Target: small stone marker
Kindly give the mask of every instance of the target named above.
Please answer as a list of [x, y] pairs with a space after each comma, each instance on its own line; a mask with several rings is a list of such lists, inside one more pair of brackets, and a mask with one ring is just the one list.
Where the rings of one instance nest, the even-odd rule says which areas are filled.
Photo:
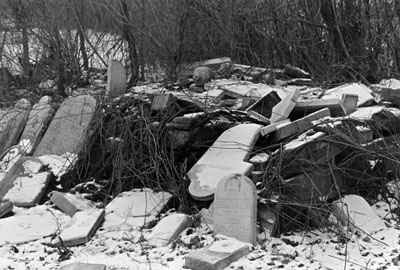
[[[79, 211], [75, 214], [67, 225], [63, 229], [59, 237], [62, 241], [65, 246], [74, 246], [78, 245], [83, 244], [89, 241], [103, 220], [105, 211], [102, 209], [94, 209]], [[61, 245], [61, 242], [58, 238], [54, 244], [54, 245], [59, 246]]]
[[185, 258], [185, 267], [189, 268], [193, 270], [219, 270], [223, 269], [228, 266], [233, 262], [250, 253], [250, 249], [248, 244], [239, 241], [234, 239], [229, 239], [227, 240], [222, 240], [202, 249], [189, 254]]
[[342, 198], [334, 202], [331, 207], [334, 213], [339, 220], [346, 226], [350, 226], [352, 231], [360, 231], [365, 233], [370, 234], [383, 230], [387, 229], [387, 228], [384, 222], [377, 214], [369, 204], [361, 196], [355, 195], [347, 195]]
[[184, 230], [189, 226], [190, 226], [192, 222], [192, 218], [188, 215], [177, 213], [178, 214], [173, 214], [166, 217], [161, 220], [153, 229], [153, 230], [149, 236], [148, 235], [149, 243], [152, 245], [160, 247], [161, 246], [166, 246], [172, 241], [176, 239], [182, 232]]
[[231, 174], [224, 177], [218, 184], [215, 192], [214, 209], [214, 222], [213, 226], [215, 234], [221, 234], [236, 238], [241, 241], [248, 242], [254, 245], [256, 243], [257, 203], [256, 187], [252, 181], [246, 176], [238, 174]]
[[72, 217], [76, 212], [81, 211], [88, 210], [93, 208], [91, 201], [88, 200], [81, 197], [76, 194], [57, 192], [59, 191], [54, 191], [51, 196], [50, 201], [54, 203], [59, 209], [68, 215]]
[[106, 93], [111, 96], [119, 96], [126, 93], [126, 71], [124, 67], [121, 62], [113, 59], [109, 59], [108, 62], [107, 76], [107, 80]]
[[112, 201], [107, 205], [106, 209], [105, 221], [102, 227], [109, 229], [135, 229], [145, 225], [154, 220], [156, 217], [167, 204], [172, 197], [171, 193], [165, 192], [158, 192], [158, 193], [146, 189], [142, 191], [135, 190], [137, 191], [124, 192], [120, 194]]
[[107, 266], [102, 264], [81, 263], [80, 263], [74, 263], [66, 265], [65, 265], [58, 269], [61, 270], [106, 270]]
[[341, 85], [341, 86], [334, 88], [326, 90], [322, 99], [341, 99], [343, 94], [355, 95], [359, 96], [358, 97], [357, 107], [360, 107], [369, 105], [374, 102], [374, 99], [372, 95], [372, 90], [365, 85], [363, 84], [355, 83], [351, 83], [349, 84]]
[[34, 105], [31, 111], [23, 132], [21, 136], [19, 144], [22, 145], [26, 154], [30, 154], [33, 153], [43, 136], [47, 128], [50, 123], [55, 111], [51, 104], [51, 97], [45, 96], [40, 99], [38, 103]]
[[25, 99], [20, 99], [15, 105], [13, 109], [5, 113], [0, 116], [0, 154], [1, 154], [12, 146], [17, 144], [19, 138], [23, 130], [28, 119], [31, 108], [31, 105], [29, 101]]
[[300, 90], [298, 89], [294, 89], [283, 99], [276, 105], [272, 108], [271, 119], [270, 118], [271, 123], [273, 123], [281, 121], [287, 119], [291, 112], [295, 106], [296, 102], [300, 95]]
[[62, 103], [39, 145], [34, 153], [34, 156], [49, 155], [47, 154], [61, 155], [68, 152], [78, 154], [83, 146], [87, 128], [92, 118], [96, 105], [96, 100], [92, 97], [88, 95], [84, 95], [76, 97], [70, 98]]
[[252, 164], [247, 162], [247, 160], [251, 152], [256, 141], [259, 137], [261, 126], [256, 124], [240, 124], [225, 131], [220, 136], [201, 158], [197, 162], [190, 170], [187, 175], [191, 182], [189, 186], [189, 191], [192, 197], [198, 200], [208, 201], [212, 199], [218, 182], [225, 176], [232, 173], [249, 174], [253, 168]]
[[11, 212], [13, 208], [13, 204], [8, 200], [4, 200], [0, 202], [0, 218], [6, 215], [10, 212]]

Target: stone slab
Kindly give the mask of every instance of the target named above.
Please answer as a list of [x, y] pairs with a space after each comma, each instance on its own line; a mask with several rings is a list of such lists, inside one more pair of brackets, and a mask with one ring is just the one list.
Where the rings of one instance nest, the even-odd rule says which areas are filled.
[[8, 200], [4, 200], [0, 202], [0, 218], [6, 215], [11, 212], [13, 208], [13, 204]]
[[72, 97], [63, 102], [60, 107], [37, 148], [33, 156], [52, 155], [61, 155], [67, 153], [73, 153], [78, 154], [82, 149], [86, 135], [86, 131], [95, 110], [96, 104], [96, 100], [92, 97], [88, 95], [81, 95], [83, 96]]
[[28, 119], [31, 108], [31, 105], [29, 101], [25, 99], [21, 99], [21, 100], [17, 102], [13, 109], [1, 115], [0, 116], [0, 154], [4, 153], [8, 149], [12, 146], [17, 144], [23, 130]]
[[274, 106], [278, 104], [281, 100], [277, 93], [274, 91], [272, 91], [262, 97], [257, 101], [246, 109], [246, 111], [253, 111], [258, 113], [268, 118], [270, 118], [272, 114], [272, 110]]
[[103, 227], [110, 229], [134, 229], [143, 226], [152, 221], [155, 220], [156, 216], [163, 210], [172, 197], [171, 193], [165, 192], [154, 192], [151, 190], [145, 190], [141, 191], [134, 191], [124, 192], [120, 194], [109, 203], [106, 207], [105, 221]]
[[225, 176], [232, 173], [249, 174], [253, 167], [251, 163], [246, 162], [251, 152], [256, 141], [259, 137], [260, 125], [252, 124], [242, 124], [231, 128], [222, 133], [219, 137], [206, 152], [189, 171], [187, 175], [191, 182], [189, 186], [189, 191], [192, 197], [198, 200], [211, 200], [218, 182]]
[[272, 108], [272, 112], [270, 121], [272, 122], [270, 123], [274, 123], [287, 119], [291, 112], [295, 106], [296, 102], [299, 97], [301, 93], [299, 89], [294, 89], [284, 98], [276, 105]]
[[108, 61], [107, 76], [107, 80], [106, 93], [109, 95], [114, 97], [122, 95], [126, 93], [126, 83], [127, 85], [126, 78], [126, 72], [125, 68], [120, 61], [113, 59], [109, 59]]
[[[349, 118], [352, 119], [368, 123], [374, 131], [377, 130], [391, 131], [400, 132], [400, 108], [391, 107], [373, 106], [367, 107], [359, 108], [353, 113], [349, 115]], [[381, 136], [378, 133], [377, 136]]]
[[374, 102], [374, 98], [372, 95], [372, 91], [370, 88], [363, 84], [357, 83], [351, 83], [349, 84], [341, 85], [341, 86], [334, 88], [326, 90], [322, 99], [331, 99], [335, 98], [337, 99], [341, 99], [342, 95], [345, 94], [353, 95], [357, 95], [358, 97], [357, 107], [361, 107], [370, 105]]
[[288, 119], [286, 119], [281, 121], [273, 123], [272, 123], [266, 126], [261, 128], [260, 130], [260, 134], [263, 136], [265, 136], [275, 131], [279, 128], [286, 125], [290, 124], [292, 122]]
[[189, 130], [196, 126], [201, 124], [207, 117], [205, 113], [201, 112], [197, 113], [186, 114], [182, 116], [175, 117], [171, 122], [172, 127], [183, 130]]
[[310, 114], [306, 116], [281, 127], [277, 128], [273, 136], [273, 140], [276, 142], [280, 141], [293, 135], [297, 133], [301, 133], [309, 129], [313, 126], [312, 122], [316, 120], [318, 120], [325, 117], [330, 117], [330, 110], [327, 108], [325, 108]]
[[173, 94], [169, 93], [170, 94], [157, 94], [152, 101], [151, 110], [156, 111], [161, 111], [168, 110], [172, 108], [171, 106], [173, 106], [177, 99]]
[[33, 153], [43, 136], [55, 112], [55, 110], [51, 104], [52, 101], [50, 97], [44, 95], [33, 107], [29, 114], [29, 116], [26, 124], [20, 139], [19, 143], [23, 148], [25, 153], [28, 155]]
[[349, 226], [352, 231], [354, 232], [358, 231], [363, 232], [370, 234], [378, 232], [382, 230], [386, 230], [387, 228], [384, 222], [377, 214], [369, 204], [361, 196], [355, 195], [347, 195], [342, 198], [338, 200], [333, 202], [331, 206], [333, 212], [336, 216], [345, 226]]
[[[23, 155], [23, 149], [20, 145], [16, 145], [11, 147], [4, 152], [0, 158], [0, 172], [3, 174], [7, 173], [12, 167]], [[0, 177], [1, 180], [4, 177]]]
[[59, 224], [55, 216], [47, 212], [44, 213], [31, 215], [10, 216], [10, 217], [0, 219], [0, 246], [7, 244], [17, 244], [24, 243], [36, 240], [55, 233], [58, 229]]
[[89, 210], [93, 208], [92, 202], [78, 195], [79, 194], [64, 193], [56, 191], [53, 191], [50, 201], [56, 205], [59, 209], [68, 215], [72, 217], [76, 212], [80, 211]]
[[199, 215], [200, 213], [200, 220], [201, 224], [205, 224], [204, 225], [212, 230], [213, 228], [213, 222], [214, 224], [213, 217], [214, 207], [214, 203], [211, 203], [211, 204], [207, 210], [207, 208], [203, 208], [201, 209]]
[[102, 264], [81, 263], [80, 263], [70, 263], [72, 264], [65, 265], [59, 268], [59, 270], [106, 270], [107, 266]]
[[72, 218], [68, 224], [63, 227], [62, 232], [54, 243], [55, 246], [60, 246], [61, 244], [60, 238], [62, 239], [62, 243], [66, 246], [74, 246], [83, 244], [89, 241], [94, 234], [97, 229], [100, 225], [104, 218], [105, 212], [103, 209], [91, 209], [77, 212]]
[[233, 237], [241, 241], [250, 243], [254, 245], [256, 242], [257, 206], [257, 199], [256, 188], [253, 182], [248, 177], [238, 174], [230, 174], [221, 179], [217, 185], [215, 193], [213, 219], [214, 220], [213, 229], [215, 234], [222, 234], [231, 237]]
[[162, 219], [153, 229], [148, 238], [151, 245], [160, 247], [161, 246], [167, 246], [171, 242], [177, 238], [186, 228], [190, 226], [193, 220], [190, 216], [183, 214], [177, 213], [168, 216]]
[[27, 175], [22, 175], [18, 177], [14, 180], [13, 187], [8, 191], [4, 197], [4, 199], [10, 200], [15, 206], [22, 207], [32, 207], [36, 205], [40, 202], [49, 183], [51, 179], [52, 174], [48, 172], [43, 172]]
[[221, 270], [228, 266], [233, 262], [250, 253], [249, 246], [245, 243], [235, 240], [222, 240], [202, 249], [189, 254], [185, 258], [185, 267], [195, 270]]

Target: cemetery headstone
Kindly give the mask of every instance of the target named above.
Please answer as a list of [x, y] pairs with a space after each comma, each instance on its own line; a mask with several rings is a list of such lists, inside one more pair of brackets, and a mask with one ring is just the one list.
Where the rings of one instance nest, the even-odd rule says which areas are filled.
[[256, 231], [257, 201], [256, 188], [253, 182], [246, 176], [238, 174], [230, 174], [221, 179], [216, 187], [214, 205], [214, 222], [213, 226], [215, 234], [221, 234], [232, 237], [244, 242], [255, 244], [256, 240]]
[[113, 59], [109, 59], [108, 63], [107, 78], [107, 82], [106, 91], [108, 95], [114, 96], [118, 96], [124, 94], [126, 91], [126, 72], [124, 67], [121, 62], [118, 61]]
[[83, 145], [86, 133], [86, 130], [91, 120], [95, 110], [96, 104], [96, 100], [92, 97], [88, 95], [83, 95], [67, 99], [67, 100], [62, 103], [53, 120], [47, 130], [36, 150], [33, 156], [50, 155], [48, 154], [61, 155], [67, 153], [73, 153], [78, 154]]
[[24, 130], [21, 136], [19, 144], [22, 145], [26, 154], [30, 154], [34, 152], [35, 149], [39, 143], [45, 132], [54, 114], [54, 109], [51, 104], [52, 101], [50, 97], [44, 95], [33, 107], [29, 115], [29, 117]]

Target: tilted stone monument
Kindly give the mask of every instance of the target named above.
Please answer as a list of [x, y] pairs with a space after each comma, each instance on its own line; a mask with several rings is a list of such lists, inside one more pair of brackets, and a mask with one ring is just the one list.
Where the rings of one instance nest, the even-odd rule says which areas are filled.
[[42, 139], [33, 156], [52, 155], [50, 154], [61, 155], [67, 153], [73, 153], [77, 154], [82, 148], [86, 135], [86, 131], [95, 111], [96, 105], [96, 100], [92, 97], [88, 95], [83, 95], [71, 98], [70, 98], [63, 102], [60, 107]]
[[109, 95], [114, 96], [118, 96], [123, 94], [126, 93], [126, 72], [124, 67], [121, 62], [118, 61], [113, 59], [109, 59], [108, 61], [107, 80], [106, 93]]
[[257, 206], [257, 201], [256, 188], [253, 182], [246, 176], [239, 174], [229, 174], [219, 181], [215, 191], [214, 210], [213, 219], [214, 217], [214, 224], [213, 226], [215, 234], [221, 234], [232, 237], [244, 242], [248, 242], [254, 245], [256, 242], [256, 228]]
[[29, 117], [24, 130], [21, 136], [19, 144], [23, 147], [25, 153], [30, 154], [34, 152], [45, 132], [54, 114], [55, 110], [51, 104], [52, 101], [50, 97], [44, 95], [33, 107], [29, 115]]

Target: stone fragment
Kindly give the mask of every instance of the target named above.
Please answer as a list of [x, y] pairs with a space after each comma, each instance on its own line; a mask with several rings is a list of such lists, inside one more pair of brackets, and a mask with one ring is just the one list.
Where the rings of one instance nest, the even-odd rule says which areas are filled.
[[233, 262], [250, 253], [250, 250], [248, 244], [232, 239], [228, 240], [222, 240], [204, 248], [189, 254], [185, 257], [185, 267], [195, 270], [221, 270], [228, 266]]
[[86, 135], [86, 131], [94, 113], [96, 105], [96, 100], [88, 95], [83, 95], [81, 96], [73, 97], [68, 99], [62, 103], [36, 150], [33, 156], [39, 156], [51, 154], [56, 155], [62, 155], [68, 152], [78, 154], [82, 149]]
[[393, 78], [389, 78], [391, 79], [382, 79], [377, 86], [380, 87], [394, 89], [400, 89], [400, 80]]
[[165, 192], [155, 192], [146, 189], [142, 191], [136, 191], [124, 192], [120, 194], [109, 203], [106, 207], [106, 213], [104, 225], [102, 226], [108, 229], [135, 229], [143, 226], [154, 220], [159, 213], [163, 210], [172, 197], [171, 193]]
[[172, 119], [171, 124], [174, 128], [185, 130], [189, 130], [196, 126], [200, 125], [205, 120], [207, 116], [202, 112], [198, 112], [200, 113], [196, 113], [186, 114], [182, 116], [174, 117], [176, 118]]
[[235, 238], [241, 241], [256, 244], [257, 200], [256, 188], [253, 182], [245, 176], [238, 174], [230, 174], [221, 179], [216, 188], [215, 194], [213, 220], [214, 218], [213, 229], [215, 234], [221, 234]]
[[168, 137], [170, 140], [170, 146], [174, 149], [178, 149], [182, 148], [188, 144], [189, 144], [190, 140], [199, 132], [199, 128], [194, 128], [190, 130], [184, 130], [172, 128], [173, 129], [168, 130]]
[[108, 61], [107, 76], [107, 80], [106, 93], [109, 95], [114, 97], [119, 96], [126, 93], [126, 71], [124, 67], [121, 62], [114, 59], [109, 59]]
[[254, 170], [260, 171], [264, 171], [266, 168], [266, 164], [271, 156], [266, 153], [262, 152], [255, 155], [249, 159], [249, 163], [252, 163], [254, 167]]
[[[371, 106], [367, 107], [359, 108], [353, 113], [349, 115], [349, 118], [367, 123], [371, 127], [374, 132], [379, 131], [389, 131], [400, 132], [400, 109], [398, 108], [390, 107], [388, 108], [380, 106]], [[376, 133], [377, 137], [379, 137], [382, 135], [380, 133]]]
[[193, 75], [193, 79], [196, 86], [200, 87], [204, 87], [205, 83], [210, 81], [215, 78], [215, 74], [213, 70], [211, 68], [204, 66], [202, 66], [195, 69]]
[[22, 156], [24, 152], [23, 151], [22, 147], [20, 145], [16, 145], [11, 147], [4, 152], [0, 158], [0, 174], [3, 174], [0, 177], [1, 180], [4, 176], [12, 167]]
[[296, 89], [292, 91], [276, 105], [272, 108], [271, 121], [271, 123], [274, 123], [287, 119], [289, 115], [295, 106], [296, 102], [300, 95], [300, 89]]
[[387, 228], [384, 222], [376, 213], [368, 203], [361, 196], [355, 195], [347, 195], [342, 198], [338, 200], [333, 202], [331, 206], [333, 212], [343, 225], [348, 226], [354, 232], [358, 231], [362, 233], [372, 234], [378, 232], [382, 230], [386, 230]]
[[45, 96], [40, 99], [38, 103], [34, 105], [32, 109], [29, 114], [28, 120], [26, 124], [20, 139], [19, 144], [23, 147], [24, 151], [27, 155], [32, 154], [41, 140], [54, 114], [55, 110], [51, 104], [52, 101], [50, 97]]
[[208, 67], [212, 69], [214, 71], [219, 71], [219, 73], [221, 73], [228, 68], [231, 69], [232, 62], [230, 58], [228, 57], [220, 57], [222, 58], [217, 58], [205, 60], [205, 61], [190, 63], [184, 63], [177, 67], [177, 74], [179, 79], [182, 79], [193, 76], [194, 70], [199, 67], [202, 66]]
[[167, 246], [170, 242], [175, 240], [182, 232], [184, 230], [191, 225], [193, 219], [189, 216], [184, 214], [177, 213], [168, 216], [162, 219], [153, 229], [149, 236], [148, 235], [149, 243], [152, 245], [160, 247], [161, 246]]
[[151, 110], [156, 111], [167, 111], [174, 110], [173, 107], [174, 106], [177, 99], [174, 95], [170, 93], [171, 94], [157, 94], [152, 101]]
[[211, 203], [211, 204], [208, 209], [206, 208], [202, 208], [200, 212], [200, 222], [211, 229], [212, 231], [213, 227], [213, 222], [214, 224], [213, 217], [214, 207], [214, 203]]
[[59, 209], [68, 215], [72, 217], [76, 212], [81, 211], [88, 210], [93, 208], [92, 202], [76, 194], [57, 192], [59, 191], [53, 191], [50, 201], [56, 205]]
[[252, 164], [247, 162], [246, 162], [255, 143], [259, 136], [259, 133], [261, 126], [254, 124], [241, 124], [229, 129], [222, 133], [219, 137], [206, 152], [189, 171], [187, 175], [191, 182], [189, 186], [189, 191], [192, 197], [198, 200], [211, 200], [218, 182], [225, 176], [232, 173], [249, 174], [252, 169]]
[[93, 208], [93, 209], [81, 211], [76, 212], [70, 221], [63, 228], [61, 233], [57, 239], [53, 244], [56, 246], [60, 246], [64, 245], [68, 247], [69, 246], [74, 246], [78, 245], [83, 244], [89, 241], [103, 220], [105, 211], [102, 209], [97, 209]]
[[285, 64], [284, 67], [285, 74], [290, 77], [295, 78], [309, 78], [311, 77], [310, 73], [307, 72], [297, 67], [295, 67], [289, 64]]
[[277, 105], [281, 100], [277, 93], [275, 91], [271, 91], [262, 97], [253, 104], [251, 106], [250, 105], [246, 111], [253, 111], [258, 113], [268, 118], [271, 118], [272, 112], [273, 107]]
[[8, 149], [12, 146], [17, 144], [23, 130], [28, 119], [31, 108], [31, 105], [29, 101], [25, 99], [21, 99], [15, 104], [14, 108], [9, 111], [0, 113], [0, 154], [4, 153]]
[[273, 237], [277, 236], [278, 232], [279, 222], [279, 214], [281, 209], [281, 205], [274, 204], [270, 203], [266, 204], [259, 204], [257, 213], [257, 217], [260, 222], [260, 225], [264, 232], [266, 237]]
[[270, 124], [270, 120], [262, 115], [256, 112], [249, 110], [251, 111], [247, 111], [247, 114], [248, 116], [253, 118], [259, 121], [264, 123], [264, 124], [268, 125]]
[[280, 141], [293, 135], [297, 133], [301, 133], [309, 129], [313, 126], [312, 122], [319, 119], [326, 117], [330, 117], [330, 112], [328, 108], [325, 108], [310, 114], [306, 116], [281, 127], [277, 128], [273, 136], [273, 140], [276, 142]]
[[286, 125], [290, 124], [292, 122], [288, 119], [287, 119], [274, 123], [272, 123], [266, 126], [261, 128], [260, 130], [260, 134], [263, 136], [265, 136], [275, 131], [279, 128]]
[[80, 263], [70, 263], [72, 264], [65, 265], [59, 268], [59, 270], [106, 270], [107, 266], [102, 264], [81, 263]]
[[344, 94], [357, 95], [358, 97], [357, 107], [361, 107], [370, 105], [374, 102], [374, 98], [372, 95], [372, 90], [365, 85], [363, 84], [355, 83], [351, 83], [349, 84], [341, 85], [341, 86], [334, 88], [326, 90], [322, 99], [341, 99], [342, 95]]
[[0, 218], [6, 215], [11, 212], [13, 208], [13, 204], [8, 200], [4, 200], [0, 202]]

